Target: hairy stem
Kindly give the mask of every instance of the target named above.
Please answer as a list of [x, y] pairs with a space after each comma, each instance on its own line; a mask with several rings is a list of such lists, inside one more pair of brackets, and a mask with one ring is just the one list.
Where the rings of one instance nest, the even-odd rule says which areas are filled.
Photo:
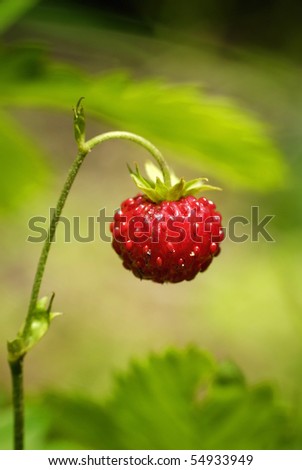
[[79, 152], [70, 169], [66, 180], [57, 203], [55, 211], [50, 222], [47, 238], [42, 249], [37, 268], [33, 284], [30, 301], [27, 318], [26, 317], [25, 330], [30, 327], [31, 320], [31, 316], [34, 311], [39, 295], [41, 285], [50, 248], [55, 235], [57, 225], [59, 221], [59, 218], [62, 213], [64, 207], [69, 193], [76, 176], [88, 152]]

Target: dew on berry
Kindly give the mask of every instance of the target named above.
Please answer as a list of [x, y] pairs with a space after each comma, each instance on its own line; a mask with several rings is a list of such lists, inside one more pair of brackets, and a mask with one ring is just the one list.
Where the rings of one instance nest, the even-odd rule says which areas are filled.
[[133, 242], [131, 240], [127, 240], [127, 243], [126, 241], [125, 246], [127, 250], [131, 250], [133, 246]]
[[119, 211], [115, 212], [114, 216], [114, 220], [118, 221], [124, 218], [122, 210], [117, 210]]
[[211, 243], [210, 248], [211, 253], [215, 254], [214, 253], [216, 252], [218, 245], [215, 243]]
[[163, 262], [162, 258], [161, 257], [157, 257], [156, 262], [157, 266], [160, 267], [162, 266]]
[[122, 222], [122, 223], [120, 227], [120, 231], [122, 234], [126, 234], [128, 227], [128, 223], [126, 222]]
[[174, 253], [175, 253], [175, 250], [172, 243], [170, 242], [167, 243], [167, 248], [169, 252]]
[[120, 228], [121, 227], [117, 226], [115, 227], [114, 228], [114, 236], [117, 237], [120, 235]]

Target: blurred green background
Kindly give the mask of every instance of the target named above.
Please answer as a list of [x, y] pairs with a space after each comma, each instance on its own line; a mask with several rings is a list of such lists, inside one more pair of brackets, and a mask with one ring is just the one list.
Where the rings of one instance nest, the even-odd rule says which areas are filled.
[[[191, 282], [164, 286], [138, 280], [125, 270], [110, 245], [97, 239], [89, 243], [64, 243], [64, 225], [59, 223], [57, 240], [51, 251], [41, 294], [56, 293], [55, 310], [64, 312], [26, 361], [25, 375], [28, 419], [28, 448], [302, 448], [301, 394], [302, 350], [301, 285], [301, 156], [302, 152], [301, 29], [301, 4], [296, 0], [290, 10], [285, 2], [243, 4], [238, 1], [189, 1], [182, 5], [168, 0], [151, 2], [107, 2], [3, 0], [0, 4], [0, 144], [1, 291], [2, 309], [0, 320], [0, 448], [10, 448], [10, 381], [6, 358], [6, 341], [14, 336], [24, 317], [41, 244], [28, 242], [30, 217], [49, 216], [76, 152], [72, 126], [72, 108], [80, 96], [85, 96], [88, 138], [107, 130], [120, 129], [142, 134], [160, 148], [178, 175], [187, 178], [206, 176], [225, 191], [211, 195], [222, 213], [225, 227], [234, 215], [250, 218], [251, 206], [259, 206], [260, 218], [270, 214], [275, 216], [267, 228], [275, 241], [234, 243], [227, 237], [211, 268]], [[75, 183], [64, 213], [65, 217], [81, 216], [81, 235], [87, 234], [87, 216], [97, 217], [103, 206], [111, 216], [122, 200], [136, 193], [127, 173], [126, 162], [145, 162], [147, 154], [130, 142], [109, 142], [90, 153]]]

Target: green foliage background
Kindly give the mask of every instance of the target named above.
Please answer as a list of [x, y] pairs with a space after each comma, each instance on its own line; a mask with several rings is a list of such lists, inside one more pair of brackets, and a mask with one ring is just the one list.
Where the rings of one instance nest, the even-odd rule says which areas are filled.
[[[2, 234], [0, 348], [0, 448], [10, 448], [11, 430], [10, 388], [5, 348], [7, 338], [13, 337], [25, 314], [32, 279], [41, 244], [27, 242], [29, 218], [37, 215], [48, 216], [76, 151], [72, 133], [72, 105], [84, 94], [89, 136], [111, 129], [122, 129], [142, 134], [162, 150], [178, 175], [190, 178], [209, 175], [211, 183], [224, 187], [223, 193], [213, 195], [226, 223], [235, 215], [250, 217], [251, 206], [259, 206], [260, 215], [276, 215], [268, 228], [276, 242], [234, 244], [227, 237], [221, 254], [207, 273], [190, 283], [173, 286], [159, 286], [137, 280], [124, 270], [109, 245], [97, 239], [89, 243], [64, 243], [63, 223], [51, 253], [42, 292], [56, 291], [55, 309], [65, 312], [26, 361], [26, 388], [28, 395], [27, 448], [214, 449], [280, 449], [301, 448], [301, 290], [301, 255], [296, 246], [301, 232], [301, 114], [300, 65], [268, 51], [228, 46], [200, 36], [194, 38], [173, 29], [139, 33], [137, 25], [105, 14], [101, 8], [93, 13], [75, 6], [72, 11], [53, 3], [17, 0], [0, 3], [0, 95], [0, 193], [0, 210]], [[108, 215], [135, 190], [127, 174], [125, 162], [144, 161], [146, 154], [131, 144], [110, 142], [89, 155], [71, 195], [65, 213], [66, 217], [81, 216], [81, 235], [87, 234], [87, 216], [96, 216], [103, 206]]]

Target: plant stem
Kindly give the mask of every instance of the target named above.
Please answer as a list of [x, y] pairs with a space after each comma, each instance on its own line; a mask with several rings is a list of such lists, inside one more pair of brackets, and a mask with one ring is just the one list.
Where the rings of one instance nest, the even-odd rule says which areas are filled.
[[[57, 203], [55, 211], [50, 221], [47, 238], [43, 246], [37, 267], [33, 283], [28, 311], [23, 329], [19, 332], [15, 341], [10, 343], [17, 344], [17, 350], [9, 351], [9, 362], [11, 371], [13, 391], [14, 423], [14, 439], [15, 449], [23, 449], [24, 421], [23, 382], [23, 359], [28, 350], [27, 344], [34, 345], [27, 339], [31, 338], [32, 328], [36, 321], [36, 308], [39, 297], [40, 289], [51, 245], [54, 238], [57, 226], [71, 188], [81, 166], [86, 156], [97, 144], [114, 139], [125, 139], [136, 143], [142, 146], [153, 156], [160, 166], [166, 184], [171, 185], [170, 175], [168, 165], [159, 151], [155, 146], [145, 139], [135, 134], [127, 132], [110, 132], [99, 135], [84, 143], [83, 131], [80, 127], [77, 137], [78, 147], [78, 153], [70, 169]], [[80, 118], [77, 113], [81, 111], [79, 108], [81, 99], [76, 107], [75, 118]]]
[[119, 131], [112, 131], [95, 137], [87, 141], [85, 145], [88, 145], [90, 150], [96, 145], [107, 140], [116, 139], [123, 139], [131, 141], [136, 143], [140, 145], [146, 149], [155, 159], [159, 165], [162, 172], [165, 184], [169, 187], [171, 187], [171, 180], [169, 168], [167, 163], [160, 151], [150, 142], [142, 137], [135, 134], [129, 132]]
[[24, 407], [23, 384], [23, 357], [21, 357], [14, 362], [10, 362], [10, 367], [12, 379], [13, 395], [14, 422], [14, 450], [23, 450], [24, 446], [23, 439], [24, 441]]
[[70, 169], [66, 180], [57, 203], [56, 208], [49, 225], [48, 235], [41, 252], [35, 276], [32, 289], [28, 313], [25, 324], [25, 330], [30, 327], [31, 319], [31, 315], [33, 314], [39, 295], [40, 288], [50, 248], [55, 235], [57, 225], [59, 221], [59, 218], [62, 213], [67, 198], [73, 183], [88, 151], [84, 152], [79, 152]]

